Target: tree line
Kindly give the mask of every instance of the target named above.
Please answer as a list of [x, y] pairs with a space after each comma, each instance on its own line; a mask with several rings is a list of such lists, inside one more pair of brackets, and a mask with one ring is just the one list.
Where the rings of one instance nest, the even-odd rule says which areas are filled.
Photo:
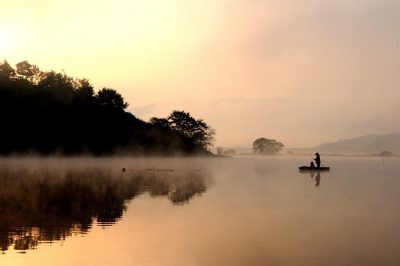
[[117, 91], [111, 88], [103, 88], [96, 92], [89, 80], [70, 77], [66, 74], [53, 71], [41, 71], [38, 66], [33, 65], [26, 61], [21, 62], [12, 67], [5, 59], [0, 65], [0, 154], [27, 153], [51, 154], [56, 153], [71, 155], [86, 153], [96, 155], [104, 155], [116, 153], [127, 154], [159, 155], [208, 153], [208, 147], [212, 144], [215, 131], [203, 120], [193, 118], [189, 113], [182, 111], [174, 111], [166, 118], [152, 118], [150, 122], [146, 122], [137, 118], [132, 114], [126, 111], [128, 104]]

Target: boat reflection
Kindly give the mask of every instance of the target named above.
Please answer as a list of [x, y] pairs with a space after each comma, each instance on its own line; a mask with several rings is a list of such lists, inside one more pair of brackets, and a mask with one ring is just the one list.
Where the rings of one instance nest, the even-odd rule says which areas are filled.
[[316, 187], [320, 186], [321, 180], [321, 171], [313, 170], [315, 171], [300, 171], [301, 174], [309, 174], [310, 178], [313, 179], [314, 179], [315, 176], [315, 185]]
[[[320, 181], [321, 177], [319, 170], [316, 174], [315, 180], [316, 182], [315, 186], [319, 187], [318, 186], [320, 185]], [[314, 172], [310, 174], [311, 178], [315, 178], [314, 177], [315, 172]]]
[[21, 251], [36, 248], [39, 243], [64, 240], [74, 234], [86, 234], [95, 222], [103, 226], [111, 225], [121, 219], [126, 208], [127, 201], [139, 195], [148, 192], [152, 197], [165, 196], [174, 204], [184, 204], [189, 202], [194, 196], [205, 192], [211, 180], [204, 171], [136, 171], [126, 172], [106, 170], [98, 168], [70, 170], [43, 169], [39, 170], [19, 169], [0, 169], [0, 248], [3, 253], [10, 248]]

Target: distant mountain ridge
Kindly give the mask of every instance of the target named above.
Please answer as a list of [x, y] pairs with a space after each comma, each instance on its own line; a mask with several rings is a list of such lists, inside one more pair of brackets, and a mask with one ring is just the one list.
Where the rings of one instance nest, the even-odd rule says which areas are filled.
[[375, 153], [385, 151], [390, 151], [396, 153], [400, 153], [400, 133], [392, 133], [388, 134], [373, 134], [342, 140], [336, 142], [326, 143], [316, 146], [312, 149], [322, 152], [351, 153]]

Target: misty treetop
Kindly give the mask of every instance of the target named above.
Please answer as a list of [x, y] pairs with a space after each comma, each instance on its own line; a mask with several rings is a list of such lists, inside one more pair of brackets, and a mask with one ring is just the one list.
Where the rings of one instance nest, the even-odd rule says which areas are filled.
[[163, 128], [172, 130], [185, 137], [193, 141], [197, 145], [205, 149], [214, 141], [215, 130], [208, 125], [204, 120], [200, 119], [195, 119], [187, 112], [174, 110], [167, 118], [161, 118], [153, 117], [150, 121], [153, 125], [157, 125]]
[[275, 140], [274, 139], [258, 138], [253, 143], [253, 153], [255, 154], [268, 155], [272, 155], [276, 154], [280, 152], [284, 146], [282, 143]]
[[45, 154], [57, 152], [64, 154], [76, 154], [84, 152], [92, 154], [108, 154], [118, 151], [122, 153], [161, 154], [182, 153], [186, 154], [199, 153], [206, 153], [208, 146], [212, 143], [214, 131], [202, 120], [197, 120], [191, 117], [179, 116], [168, 118], [165, 124], [162, 118], [157, 122], [152, 119], [151, 123], [146, 123], [125, 110], [129, 105], [118, 92], [111, 88], [103, 88], [96, 92], [88, 80], [73, 78], [65, 74], [52, 71], [42, 71], [36, 66], [26, 61], [19, 62], [14, 69], [5, 59], [0, 65], [0, 122], [2, 126], [0, 132], [0, 154], [35, 152]]

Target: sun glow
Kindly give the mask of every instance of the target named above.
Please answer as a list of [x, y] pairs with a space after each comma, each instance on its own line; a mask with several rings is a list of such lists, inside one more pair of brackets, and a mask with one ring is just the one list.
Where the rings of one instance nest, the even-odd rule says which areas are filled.
[[11, 54], [13, 49], [14, 43], [14, 39], [15, 39], [11, 31], [7, 29], [0, 28], [0, 57], [5, 57], [10, 54]]

